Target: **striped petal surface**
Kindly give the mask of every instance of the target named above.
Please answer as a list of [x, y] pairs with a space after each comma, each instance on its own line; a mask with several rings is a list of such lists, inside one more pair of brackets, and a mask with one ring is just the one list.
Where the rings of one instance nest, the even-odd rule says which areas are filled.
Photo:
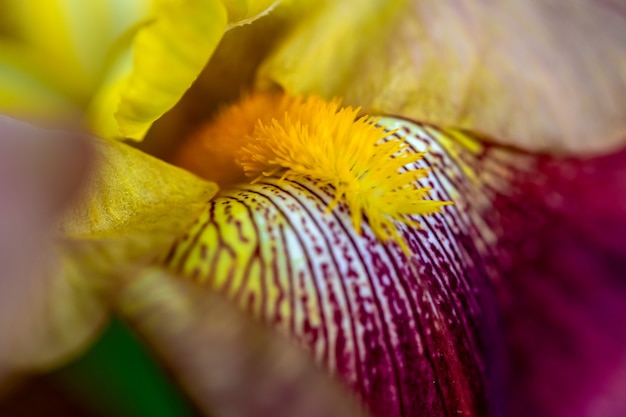
[[[430, 199], [455, 202], [441, 213], [413, 219], [422, 227], [398, 226], [411, 254], [407, 254], [395, 243], [381, 243], [366, 224], [360, 234], [354, 230], [348, 208], [340, 205], [329, 213], [327, 209], [335, 190], [314, 181], [267, 179], [252, 185], [241, 185], [222, 191], [163, 259], [168, 268], [221, 293], [258, 320], [293, 338], [312, 354], [318, 364], [336, 375], [357, 392], [375, 416], [594, 415], [587, 410], [601, 398], [608, 417], [620, 415], [615, 394], [623, 384], [623, 371], [612, 369], [613, 363], [623, 363], [626, 332], [617, 318], [624, 315], [626, 296], [618, 277], [624, 269], [625, 244], [612, 242], [610, 260], [602, 249], [572, 260], [590, 240], [575, 241], [577, 223], [593, 230], [596, 240], [611, 222], [623, 229], [626, 209], [622, 192], [616, 207], [597, 199], [604, 194], [591, 185], [600, 174], [609, 190], [624, 190], [623, 170], [598, 169], [607, 161], [563, 159], [536, 156], [478, 140], [456, 130], [445, 130], [397, 118], [383, 118], [380, 122], [393, 132], [390, 137], [405, 137], [412, 152], [426, 152], [425, 157], [404, 169], [431, 169], [418, 186], [432, 188]], [[590, 209], [611, 214], [606, 224], [587, 217]], [[607, 355], [593, 358], [596, 347]], [[587, 185], [581, 190], [575, 185], [578, 180]]]
[[[390, 130], [399, 127], [407, 130], [395, 134], [408, 137], [413, 152], [427, 152], [424, 158], [406, 170], [429, 168], [432, 173], [419, 185], [433, 189], [432, 199], [456, 202], [441, 214], [414, 219], [422, 224], [421, 229], [403, 228], [402, 235], [412, 254], [408, 257], [396, 243], [381, 244], [366, 225], [360, 235], [354, 230], [348, 208], [341, 206], [326, 215], [326, 208], [333, 198], [333, 189], [308, 181], [293, 182], [268, 179], [253, 185], [243, 185], [226, 191], [210, 202], [205, 212], [173, 248], [165, 261], [173, 271], [184, 274], [221, 292], [255, 317], [292, 336], [309, 349], [321, 365], [339, 374], [362, 395], [376, 415], [426, 415], [453, 414], [460, 410], [467, 414], [486, 415], [490, 406], [487, 401], [491, 370], [488, 360], [493, 342], [488, 339], [495, 329], [492, 290], [489, 275], [494, 270], [493, 259], [498, 237], [489, 208], [494, 195], [506, 191], [516, 169], [523, 170], [531, 161], [523, 156], [503, 170], [508, 154], [471, 142], [477, 149], [468, 149], [444, 132], [398, 120], [381, 120]], [[482, 151], [491, 155], [481, 167], [472, 163]]]

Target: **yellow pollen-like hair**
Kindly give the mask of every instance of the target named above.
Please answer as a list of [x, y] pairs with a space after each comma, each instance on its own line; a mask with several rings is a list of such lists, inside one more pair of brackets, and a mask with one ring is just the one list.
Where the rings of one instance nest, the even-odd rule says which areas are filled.
[[401, 222], [416, 227], [420, 225], [406, 216], [428, 214], [439, 212], [442, 206], [450, 203], [423, 199], [430, 189], [417, 186], [417, 180], [427, 175], [427, 169], [402, 170], [422, 158], [423, 154], [407, 151], [408, 146], [402, 139], [388, 138], [391, 132], [376, 124], [377, 118], [367, 116], [359, 117], [360, 108], [340, 107], [339, 100], [326, 101], [316, 96], [306, 98], [284, 96], [277, 107], [283, 114], [270, 120], [260, 119], [247, 143], [238, 153], [237, 161], [243, 168], [246, 175], [257, 181], [263, 177], [270, 176], [297, 181], [303, 177], [335, 188], [336, 194], [327, 210], [331, 210], [342, 200], [349, 209], [355, 229], [360, 233], [364, 215], [377, 238], [384, 241], [394, 239], [407, 251], [405, 243], [399, 236], [394, 222]]
[[398, 234], [396, 222], [416, 227], [420, 225], [409, 217], [439, 212], [441, 207], [451, 203], [423, 199], [430, 189], [419, 187], [417, 180], [427, 175], [427, 169], [414, 169], [415, 162], [421, 159], [423, 154], [410, 151], [406, 141], [391, 136], [392, 132], [376, 124], [378, 119], [367, 116], [359, 117], [360, 108], [340, 107], [340, 100], [326, 101], [318, 96], [302, 97], [273, 94], [246, 95], [238, 104], [223, 109], [214, 120], [202, 128], [185, 143], [178, 154], [177, 164], [203, 177], [218, 182], [223, 188], [252, 177], [254, 183], [264, 177], [274, 177], [296, 181], [306, 178], [319, 184], [332, 186], [336, 191], [334, 199], [329, 205], [328, 211], [332, 211], [339, 202], [344, 202], [350, 211], [354, 227], [360, 234], [364, 216], [377, 237], [382, 241], [395, 240], [408, 253], [405, 242]]

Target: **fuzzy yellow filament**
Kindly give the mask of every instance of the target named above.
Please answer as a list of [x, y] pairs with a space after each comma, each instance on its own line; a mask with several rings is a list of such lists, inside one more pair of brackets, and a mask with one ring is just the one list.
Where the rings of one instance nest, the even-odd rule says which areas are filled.
[[[305, 98], [285, 96], [268, 100], [267, 96], [259, 96], [258, 102], [273, 105], [261, 112], [253, 96], [246, 99], [242, 105], [223, 111], [213, 126], [229, 126], [227, 138], [212, 134], [211, 140], [219, 143], [227, 140], [232, 153], [229, 157], [240, 166], [247, 177], [257, 181], [268, 176], [297, 181], [304, 178], [335, 188], [335, 196], [327, 210], [332, 211], [340, 201], [349, 208], [354, 228], [360, 233], [365, 216], [375, 235], [382, 241], [395, 240], [406, 250], [404, 242], [398, 235], [396, 223], [400, 222], [415, 227], [420, 225], [408, 217], [438, 212], [442, 206], [450, 203], [423, 199], [430, 189], [418, 186], [418, 180], [428, 175], [426, 169], [411, 169], [424, 154], [409, 151], [406, 143], [401, 139], [391, 136], [389, 131], [377, 124], [377, 118], [366, 116], [359, 117], [360, 108], [340, 107], [339, 100], [326, 101], [315, 96]], [[255, 125], [243, 126], [241, 112], [243, 108], [255, 109]], [[237, 136], [233, 130], [242, 130], [235, 141], [231, 136]]]

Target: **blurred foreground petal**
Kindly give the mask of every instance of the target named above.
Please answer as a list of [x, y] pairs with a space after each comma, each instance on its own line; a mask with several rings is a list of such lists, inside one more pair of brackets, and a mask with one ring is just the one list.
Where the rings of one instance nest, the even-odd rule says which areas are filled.
[[120, 289], [119, 307], [122, 313], [142, 336], [153, 346], [157, 354], [207, 415], [253, 417], [306, 416], [359, 416], [364, 415], [350, 398], [349, 394], [315, 368], [308, 357], [284, 339], [246, 317], [219, 296], [161, 271], [154, 270], [143, 273]]
[[558, 1], [481, 0], [466, 4], [460, 1], [433, 2], [400, 0], [390, 1], [319, 1], [314, 12], [303, 13], [298, 24], [269, 56], [258, 72], [258, 84], [265, 89], [275, 84], [293, 94], [322, 94], [326, 97], [341, 96], [349, 104], [362, 105], [368, 113], [397, 114], [442, 125], [470, 129], [527, 149], [564, 153], [607, 152], [620, 147], [626, 140], [626, 77], [623, 69], [626, 58], [626, 3], [619, 1], [572, 0], [565, 5]]
[[[40, 129], [2, 117], [0, 127], [0, 261], [4, 269], [1, 278], [0, 329], [3, 335], [0, 347], [0, 384], [6, 385], [11, 377], [57, 365], [82, 348], [97, 332], [104, 322], [111, 297], [111, 290], [130, 267], [136, 268], [148, 263], [171, 244], [173, 230], [179, 231], [215, 191], [215, 186], [181, 170], [169, 166], [117, 142], [98, 141], [93, 150], [84, 135], [65, 131]], [[62, 214], [67, 235], [60, 237], [57, 229]], [[97, 169], [89, 174], [87, 169], [93, 162]]]
[[2, 269], [0, 280], [0, 331], [2, 338], [0, 345], [0, 384], [5, 385], [10, 376], [36, 367], [49, 366], [80, 347], [91, 337], [102, 321], [104, 312], [98, 291], [76, 280], [81, 277], [51, 248], [55, 236], [53, 228], [60, 212], [69, 203], [85, 173], [89, 159], [89, 150], [82, 135], [40, 129], [3, 117], [0, 120], [0, 262]]

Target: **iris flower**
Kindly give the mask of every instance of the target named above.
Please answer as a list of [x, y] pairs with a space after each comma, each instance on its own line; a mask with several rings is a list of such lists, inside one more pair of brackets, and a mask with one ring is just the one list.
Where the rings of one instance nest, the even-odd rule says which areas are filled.
[[[85, 168], [67, 163], [68, 173], [47, 185], [26, 187], [51, 171], [32, 173], [6, 161], [8, 178], [22, 178], [24, 189], [7, 209], [18, 217], [16, 245], [3, 240], [3, 257], [12, 268], [1, 285], [17, 287], [3, 317], [17, 314], [26, 302], [33, 307], [18, 331], [1, 321], [3, 334], [13, 335], [0, 352], [3, 376], [57, 365], [86, 347], [112, 309], [142, 336], [203, 411], [218, 415], [527, 416], [623, 416], [626, 387], [626, 254], [625, 97], [624, 4], [576, 0], [567, 5], [514, 1], [440, 2], [410, 1], [176, 1], [31, 1], [4, 2], [0, 94], [1, 111], [14, 117], [54, 120], [80, 119], [92, 135], [93, 172], [63, 210], [55, 231], [43, 227], [60, 208], [44, 198], [50, 194], [68, 196]], [[2, 123], [2, 144], [60, 141], [71, 141], [66, 131], [41, 130], [6, 118]], [[77, 161], [59, 146], [47, 159]], [[118, 139], [142, 140], [141, 148], [168, 160], [157, 159]], [[35, 167], [47, 152], [22, 152]], [[25, 262], [24, 253], [41, 253], [38, 262]], [[43, 208], [20, 213], [19, 206]]]

